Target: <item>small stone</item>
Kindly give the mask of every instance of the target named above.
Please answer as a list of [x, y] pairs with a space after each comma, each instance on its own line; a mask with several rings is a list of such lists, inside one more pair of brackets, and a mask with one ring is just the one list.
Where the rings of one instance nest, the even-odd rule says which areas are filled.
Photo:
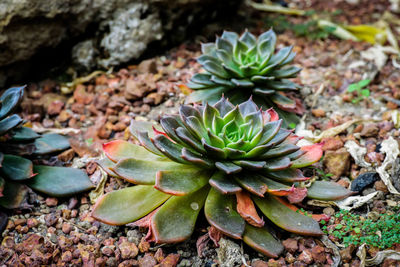
[[114, 253], [115, 246], [105, 246], [101, 249], [101, 253], [109, 257], [115, 254]]
[[365, 172], [367, 173], [360, 174], [351, 184], [351, 191], [360, 192], [370, 185], [374, 183], [375, 181], [379, 179], [379, 177], [377, 173], [375, 172]]
[[285, 250], [286, 250], [291, 253], [295, 253], [298, 249], [298, 241], [296, 239], [290, 238], [282, 241], [282, 245], [284, 246]]
[[360, 134], [361, 136], [366, 137], [373, 137], [379, 134], [379, 128], [377, 124], [374, 123], [370, 123], [365, 125], [364, 126]]
[[389, 199], [386, 200], [388, 206], [395, 207], [398, 205], [397, 202]]
[[51, 102], [49, 106], [48, 105], [47, 113], [50, 115], [59, 115], [62, 110], [64, 106], [64, 104], [63, 102], [59, 100], [54, 100], [56, 101]]
[[142, 74], [146, 74], [150, 73], [155, 74], [157, 73], [157, 67], [156, 63], [154, 59], [150, 59], [146, 60], [143, 60], [138, 66], [138, 72]]
[[341, 148], [341, 149], [334, 151], [326, 151], [323, 161], [324, 166], [327, 168], [328, 173], [332, 173], [333, 174], [333, 178], [338, 178], [343, 175], [349, 170], [350, 164], [350, 154], [345, 148]]
[[154, 256], [154, 257], [159, 264], [165, 257], [164, 253], [162, 249], [163, 248], [158, 248]]
[[170, 253], [165, 259], [161, 261], [160, 266], [161, 267], [175, 267], [177, 264], [180, 258], [180, 255], [178, 254], [174, 254]]
[[33, 218], [29, 218], [28, 220], [27, 218], [27, 226], [30, 228], [36, 227], [39, 223], [37, 219]]
[[67, 251], [63, 253], [61, 258], [62, 262], [65, 262], [66, 263], [71, 261], [73, 257], [72, 258], [72, 253], [69, 251]]
[[382, 180], [379, 180], [375, 182], [374, 186], [377, 191], [381, 191], [385, 193], [388, 193], [389, 192], [387, 188], [387, 187]]
[[318, 245], [312, 248], [311, 253], [313, 258], [316, 263], [324, 263], [326, 260], [325, 249], [322, 247]]
[[323, 213], [327, 215], [331, 216], [335, 214], [335, 210], [331, 207], [327, 207], [323, 209]]
[[310, 249], [306, 249], [302, 251], [298, 258], [301, 261], [307, 264], [311, 264], [313, 261], [313, 257]]
[[45, 201], [47, 206], [52, 207], [57, 206], [58, 202], [58, 199], [57, 198], [49, 197], [45, 199], [47, 200]]
[[295, 262], [296, 260], [297, 259], [293, 256], [294, 255], [288, 252], [285, 257], [286, 262], [290, 264]]
[[332, 150], [337, 150], [343, 147], [344, 144], [342, 140], [338, 137], [328, 137], [330, 138], [326, 138], [322, 139], [323, 146], [322, 147], [323, 151]]
[[57, 216], [53, 213], [49, 213], [51, 214], [47, 214], [45, 217], [45, 222], [47, 226], [51, 226], [55, 224], [58, 220]]
[[70, 113], [65, 110], [62, 110], [59, 115], [58, 114], [57, 120], [62, 123], [63, 122], [65, 122], [71, 118], [73, 116]]
[[341, 259], [342, 257], [343, 262], [346, 262], [347, 263], [351, 261], [352, 257], [352, 253], [354, 250], [354, 245], [351, 245], [346, 248], [339, 251], [340, 253]]
[[322, 109], [312, 109], [312, 114], [316, 117], [325, 117], [325, 115], [326, 115], [324, 110]]
[[150, 247], [150, 243], [146, 241], [145, 237], [143, 237], [140, 242], [138, 246], [139, 249], [141, 253], [148, 252]]
[[252, 262], [251, 266], [254, 267], [268, 267], [268, 263], [264, 261], [260, 260], [256, 260]]
[[121, 253], [121, 258], [125, 260], [126, 259], [132, 259], [136, 257], [138, 253], [138, 249], [136, 245], [134, 243], [128, 242], [126, 238], [124, 238], [122, 243], [118, 245], [119, 249]]
[[155, 260], [153, 256], [147, 253], [138, 261], [139, 267], [152, 267], [156, 265], [157, 265], [157, 261]]
[[62, 226], [62, 229], [63, 233], [68, 234], [71, 232], [72, 228], [71, 224], [70, 224], [66, 222], [64, 222]]
[[72, 149], [68, 149], [57, 156], [58, 159], [63, 162], [69, 162], [73, 159], [75, 155], [75, 151]]

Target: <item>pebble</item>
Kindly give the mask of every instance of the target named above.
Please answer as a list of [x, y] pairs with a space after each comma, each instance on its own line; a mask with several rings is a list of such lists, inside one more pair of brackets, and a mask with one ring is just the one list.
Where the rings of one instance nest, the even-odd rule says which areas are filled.
[[282, 245], [284, 246], [285, 250], [289, 251], [291, 253], [295, 253], [298, 249], [298, 241], [296, 239], [290, 238], [282, 241]]
[[306, 249], [302, 251], [298, 258], [301, 261], [307, 264], [311, 264], [313, 261], [313, 257], [310, 249]]
[[367, 173], [360, 174], [356, 179], [352, 181], [351, 186], [351, 191], [360, 192], [370, 185], [372, 184], [380, 178], [376, 172], [365, 172]]
[[386, 186], [382, 180], [379, 180], [375, 182], [374, 185], [374, 186], [377, 191], [381, 191], [385, 193], [388, 193], [389, 191]]
[[334, 151], [326, 151], [323, 160], [323, 165], [327, 168], [327, 172], [333, 174], [333, 178], [338, 178], [343, 175], [349, 170], [350, 164], [350, 154], [345, 148], [341, 148], [341, 149]]

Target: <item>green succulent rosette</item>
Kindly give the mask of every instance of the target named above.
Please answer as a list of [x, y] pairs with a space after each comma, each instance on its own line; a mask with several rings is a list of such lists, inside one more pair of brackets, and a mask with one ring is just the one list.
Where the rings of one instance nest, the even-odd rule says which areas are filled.
[[188, 102], [196, 102], [200, 101], [212, 104], [217, 102], [223, 94], [233, 103], [238, 104], [245, 101], [252, 95], [255, 102], [264, 108], [273, 107], [288, 124], [299, 122], [297, 117], [294, 113], [299, 109], [296, 109], [296, 101], [286, 95], [287, 92], [296, 92], [301, 87], [288, 79], [294, 78], [301, 69], [295, 66], [288, 66], [293, 60], [295, 56], [291, 46], [281, 48], [277, 53], [275, 50], [277, 38], [272, 29], [263, 33], [257, 38], [246, 30], [241, 36], [233, 32], [224, 31], [221, 37], [217, 37], [216, 42], [202, 44], [202, 55], [196, 59], [201, 64], [204, 69], [203, 73], [194, 74], [187, 86], [195, 91], [188, 96]]
[[88, 177], [83, 171], [71, 168], [34, 165], [30, 158], [60, 152], [70, 147], [68, 138], [57, 134], [46, 134], [42, 135], [38, 134], [30, 128], [21, 126], [25, 121], [18, 115], [13, 113], [23, 98], [25, 86], [8, 88], [0, 97], [0, 202], [0, 208], [12, 209], [23, 207], [27, 207], [25, 202], [28, 194], [28, 186], [40, 192], [53, 196], [67, 196], [76, 194], [94, 188]]
[[288, 231], [306, 235], [322, 235], [318, 222], [313, 219], [298, 212], [296, 207], [289, 202], [299, 202], [305, 197], [327, 200], [340, 199], [349, 195], [350, 191], [334, 183], [326, 182], [314, 182], [308, 190], [304, 188], [295, 188], [298, 183], [307, 179], [299, 168], [311, 165], [321, 159], [322, 153], [321, 144], [300, 147], [296, 145], [299, 138], [290, 131], [281, 127], [282, 121], [273, 109], [262, 111], [251, 99], [236, 107], [224, 98], [213, 105], [182, 105], [178, 115], [166, 115], [160, 120], [161, 128], [145, 122], [132, 121], [130, 129], [141, 146], [126, 141], [118, 140], [104, 144], [105, 158], [98, 162], [106, 172], [136, 185], [108, 193], [98, 200], [91, 215], [96, 219], [110, 225], [123, 225], [142, 219], [150, 229], [148, 239], [160, 243], [180, 242], [190, 237], [195, 227], [196, 220], [202, 209], [209, 223], [224, 234], [237, 239], [241, 239], [250, 246], [268, 256], [275, 257], [284, 249], [268, 229], [266, 221]]

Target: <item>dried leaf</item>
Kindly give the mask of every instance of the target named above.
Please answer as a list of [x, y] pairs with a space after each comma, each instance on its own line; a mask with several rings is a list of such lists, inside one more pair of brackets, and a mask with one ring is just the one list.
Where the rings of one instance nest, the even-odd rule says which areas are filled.
[[306, 130], [305, 127], [305, 123], [302, 119], [296, 128], [296, 130], [295, 134], [299, 136], [303, 136], [304, 138], [309, 140], [313, 142], [318, 142], [322, 140], [324, 138], [331, 137], [335, 136], [344, 131], [353, 124], [356, 123], [363, 121], [363, 119], [353, 119], [355, 120], [348, 121], [338, 126], [330, 128], [324, 131], [320, 134], [318, 135], [314, 135], [311, 130]]
[[355, 209], [362, 206], [378, 194], [378, 192], [374, 192], [364, 196], [352, 196], [348, 197], [345, 199], [340, 201], [336, 201], [335, 203], [340, 209], [349, 210]]
[[391, 179], [391, 175], [389, 174], [387, 169], [389, 169], [392, 173], [394, 169], [395, 171], [396, 165], [396, 160], [398, 156], [400, 153], [398, 143], [391, 135], [390, 137], [382, 142], [380, 152], [386, 154], [385, 160], [384, 161], [380, 167], [376, 168], [376, 170], [380, 177], [387, 187], [390, 193], [398, 195], [400, 195], [400, 194], [397, 190], [393, 185]]
[[355, 161], [355, 162], [358, 166], [365, 167], [367, 168], [371, 166], [371, 164], [365, 161], [364, 157], [367, 152], [367, 149], [364, 147], [359, 146], [355, 141], [351, 140], [350, 140], [346, 142], [344, 146], [351, 155]]

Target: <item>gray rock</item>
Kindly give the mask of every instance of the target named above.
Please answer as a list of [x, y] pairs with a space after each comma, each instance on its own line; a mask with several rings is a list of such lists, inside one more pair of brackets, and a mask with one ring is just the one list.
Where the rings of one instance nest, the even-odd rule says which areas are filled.
[[216, 249], [217, 251], [218, 260], [221, 267], [241, 266], [242, 262], [242, 254], [239, 245], [229, 239], [221, 238], [219, 242], [218, 243], [220, 247]]
[[0, 85], [5, 82], [7, 77], [13, 76], [19, 79], [25, 77], [20, 72], [29, 72], [28, 61], [40, 51], [42, 52], [47, 48], [59, 47], [60, 44], [68, 44], [59, 56], [64, 58], [72, 52], [73, 61], [79, 68], [87, 70], [102, 67], [107, 68], [118, 65], [141, 56], [151, 42], [162, 40], [161, 44], [166, 44], [170, 41], [182, 41], [189, 26], [195, 23], [203, 23], [213, 17], [217, 11], [226, 13], [229, 7], [238, 6], [241, 0], [230, 1], [194, 0], [148, 0], [45, 0], [1, 0], [0, 5]]

